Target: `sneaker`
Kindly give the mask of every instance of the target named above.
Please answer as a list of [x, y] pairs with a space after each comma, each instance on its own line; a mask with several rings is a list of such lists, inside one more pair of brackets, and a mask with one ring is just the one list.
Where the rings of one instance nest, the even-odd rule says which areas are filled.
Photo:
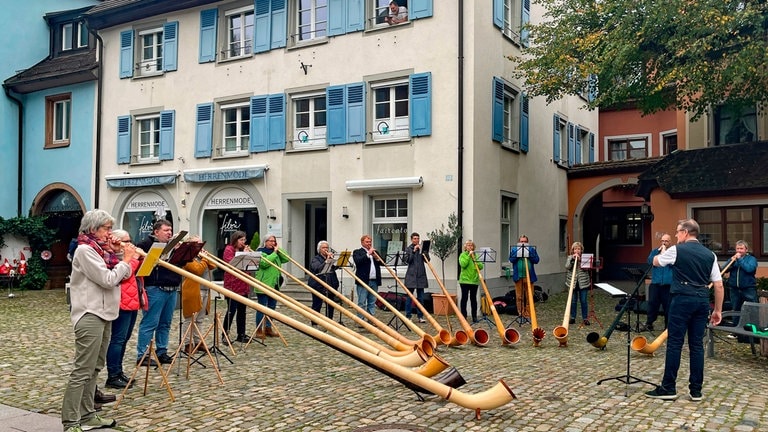
[[691, 401], [697, 402], [702, 400], [702, 393], [699, 391], [691, 391], [689, 396]]
[[420, 323], [426, 323], [426, 320], [423, 318], [419, 318], [418, 321]]
[[645, 323], [647, 324], [642, 324], [640, 325], [638, 330], [641, 332], [646, 332], [655, 330], [652, 324], [649, 324]]
[[678, 395], [676, 393], [667, 391], [658, 385], [654, 390], [649, 391], [645, 393], [646, 397], [665, 400], [673, 400], [677, 399]]
[[116, 375], [118, 376], [109, 377], [106, 382], [106, 387], [117, 389], [123, 389], [127, 387], [130, 388], [133, 386], [133, 382], [129, 385], [127, 380], [123, 380], [123, 379], [120, 375]]
[[172, 363], [173, 359], [173, 357], [168, 355], [167, 353], [163, 353], [157, 356], [161, 364], [168, 364]]
[[137, 359], [137, 365], [148, 367], [157, 367], [158, 365], [156, 361], [148, 356], [146, 357], [145, 357], [143, 362], [142, 363], [141, 359]]
[[733, 334], [728, 334], [726, 337], [730, 339], [736, 339], [738, 338], [737, 335]]
[[83, 429], [81, 428], [82, 427], [78, 425], [76, 426], [72, 426], [66, 429], [64, 432], [83, 432]]
[[569, 323], [570, 324], [575, 324], [575, 318], [570, 318]]
[[116, 426], [117, 422], [113, 419], [102, 418], [100, 415], [95, 415], [86, 421], [81, 423], [81, 429], [84, 431], [103, 428], [110, 428]]
[[586, 326], [590, 326], [590, 323], [588, 319], [584, 319], [583, 321], [583, 325]]

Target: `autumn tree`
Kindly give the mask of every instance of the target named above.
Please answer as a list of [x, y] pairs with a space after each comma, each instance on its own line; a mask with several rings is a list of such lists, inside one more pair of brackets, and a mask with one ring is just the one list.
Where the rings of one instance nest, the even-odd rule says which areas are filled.
[[589, 108], [617, 105], [631, 101], [645, 114], [674, 107], [688, 112], [697, 119], [712, 106], [726, 103], [738, 106], [763, 106], [768, 98], [768, 2], [760, 0], [669, 0], [661, 2], [653, 0], [540, 0], [546, 12], [543, 21], [529, 26], [532, 45], [519, 56], [510, 57], [517, 65], [517, 76], [525, 81], [525, 87], [531, 96], [545, 96], [549, 103], [569, 94], [589, 95]]

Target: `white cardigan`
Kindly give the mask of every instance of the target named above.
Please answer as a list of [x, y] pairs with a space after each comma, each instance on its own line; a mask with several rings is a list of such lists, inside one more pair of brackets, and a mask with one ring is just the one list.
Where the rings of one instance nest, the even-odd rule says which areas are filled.
[[120, 300], [120, 282], [131, 274], [131, 269], [128, 263], [121, 261], [112, 269], [108, 269], [103, 257], [89, 245], [79, 245], [75, 251], [72, 263], [72, 273], [70, 279], [71, 319], [74, 326], [85, 313], [91, 313], [105, 320], [112, 321], [118, 317]]

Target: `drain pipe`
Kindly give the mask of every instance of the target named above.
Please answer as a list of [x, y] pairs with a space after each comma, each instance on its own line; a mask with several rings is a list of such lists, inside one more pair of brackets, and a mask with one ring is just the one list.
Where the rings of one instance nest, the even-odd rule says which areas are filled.
[[5, 95], [16, 104], [18, 108], [18, 140], [17, 147], [18, 145], [17, 178], [17, 217], [22, 217], [22, 204], [23, 182], [23, 122], [24, 106], [22, 101], [11, 94], [9, 88], [4, 86]]
[[[463, 157], [464, 145], [464, 59], [464, 49], [463, 45], [464, 33], [464, 0], [458, 0], [458, 27], [457, 31], [458, 35], [458, 69], [457, 73], [458, 79], [458, 99], [457, 103], [458, 107], [457, 120], [458, 124], [457, 149], [458, 172], [457, 177], [458, 188], [457, 199], [457, 225], [461, 228], [462, 233], [459, 237], [457, 254], [461, 255], [463, 243], [463, 198], [464, 174], [464, 161]], [[459, 269], [457, 262], [457, 270]]]
[[89, 31], [97, 40], [98, 47], [97, 70], [97, 76], [96, 131], [95, 153], [94, 176], [93, 208], [99, 208], [100, 195], [101, 159], [101, 137], [102, 121], [103, 99], [102, 95], [103, 89], [102, 64], [104, 45], [103, 40], [95, 30], [93, 30], [86, 19], [85, 21]]

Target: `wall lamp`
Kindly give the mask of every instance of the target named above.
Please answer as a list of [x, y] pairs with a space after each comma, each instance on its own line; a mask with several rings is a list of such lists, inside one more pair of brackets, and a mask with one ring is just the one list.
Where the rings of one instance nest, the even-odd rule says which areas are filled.
[[349, 213], [348, 208], [347, 206], [343, 206], [342, 209], [342, 217], [346, 219], [350, 218], [349, 217]]
[[268, 218], [272, 220], [276, 220], [275, 210], [271, 208], [268, 211]]

